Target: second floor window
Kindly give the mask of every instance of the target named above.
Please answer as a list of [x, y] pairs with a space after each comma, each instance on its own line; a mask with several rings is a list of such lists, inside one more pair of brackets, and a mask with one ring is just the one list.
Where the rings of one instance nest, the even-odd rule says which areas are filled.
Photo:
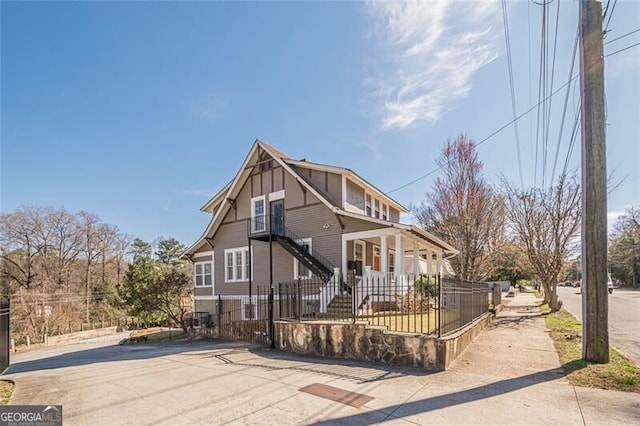
[[365, 196], [365, 215], [368, 216], [372, 216], [372, 210], [371, 199], [371, 195], [367, 194]]
[[252, 224], [251, 228], [252, 232], [258, 232], [266, 230], [266, 220], [265, 197], [261, 196], [251, 199], [251, 218]]

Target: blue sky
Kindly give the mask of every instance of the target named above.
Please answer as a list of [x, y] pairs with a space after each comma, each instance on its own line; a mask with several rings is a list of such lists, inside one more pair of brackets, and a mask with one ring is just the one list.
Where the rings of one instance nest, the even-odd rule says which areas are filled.
[[[198, 209], [213, 193], [233, 177], [254, 140], [259, 137], [290, 156], [352, 168], [383, 190], [390, 191], [434, 170], [442, 143], [463, 131], [479, 142], [513, 119], [501, 2], [297, 2], [43, 2], [1, 3], [2, 51], [1, 62], [1, 210], [7, 213], [23, 205], [39, 205], [91, 211], [123, 231], [148, 240], [171, 235], [188, 245], [201, 235], [209, 217]], [[612, 218], [627, 206], [640, 204], [640, 45], [606, 58], [608, 169], [621, 184], [610, 196], [608, 209]], [[545, 143], [538, 130], [538, 109], [518, 121], [520, 160], [513, 125], [483, 142], [478, 148], [488, 179], [497, 184], [502, 176], [527, 187], [549, 182], [559, 139], [558, 171], [564, 162], [579, 101], [578, 85], [569, 91], [563, 137], [558, 137], [566, 91], [562, 90], [551, 99], [546, 162], [543, 157]], [[542, 6], [523, 1], [507, 3], [517, 114], [538, 103]], [[547, 88], [556, 90], [568, 81], [578, 16], [578, 2], [553, 3], [548, 7], [549, 25]], [[611, 16], [606, 42], [640, 28], [640, 2], [619, 0]], [[421, 201], [436, 173], [390, 194], [404, 205]], [[605, 45], [605, 55], [640, 42], [639, 32]], [[578, 169], [580, 156], [579, 139], [568, 164], [570, 169]], [[558, 20], [555, 63], [552, 59], [556, 16]]]

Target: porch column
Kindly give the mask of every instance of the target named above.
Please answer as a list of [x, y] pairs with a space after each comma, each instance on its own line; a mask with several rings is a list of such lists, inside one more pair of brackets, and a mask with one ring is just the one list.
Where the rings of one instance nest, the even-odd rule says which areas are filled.
[[345, 236], [346, 235], [342, 235], [342, 270], [343, 278], [344, 282], [347, 282], [348, 277], [347, 276], [347, 261], [348, 263], [347, 254], [348, 250], [347, 249], [347, 240]]
[[396, 252], [394, 269], [395, 267], [395, 275], [398, 276], [404, 275], [404, 255], [405, 257], [404, 248], [404, 242], [401, 234], [397, 233], [395, 236], [395, 246]]
[[388, 272], [388, 255], [387, 236], [383, 234], [380, 238], [381, 261], [380, 268], [382, 273], [386, 275]]
[[435, 261], [433, 257], [435, 253], [431, 248], [427, 250], [427, 260], [428, 276], [432, 276], [438, 273], [437, 272], [435, 266]]
[[442, 275], [443, 275], [443, 262], [442, 253], [441, 251], [437, 251], [436, 254], [436, 273]]
[[419, 250], [418, 243], [414, 242], [413, 247], [413, 268], [414, 280], [420, 273], [420, 263]]

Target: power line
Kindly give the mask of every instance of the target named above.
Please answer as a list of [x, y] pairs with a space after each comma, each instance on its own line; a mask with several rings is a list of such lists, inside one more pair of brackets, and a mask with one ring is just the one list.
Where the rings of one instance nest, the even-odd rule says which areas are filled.
[[[494, 136], [510, 126], [516, 121], [528, 114], [539, 106], [545, 99], [540, 101], [531, 107], [527, 110], [520, 114], [515, 118], [502, 126], [496, 130], [476, 144], [476, 147], [481, 145], [490, 139]], [[443, 167], [438, 167], [429, 172], [411, 181], [385, 193], [387, 195], [396, 192], [421, 180], [439, 171]], [[547, 97], [547, 99], [553, 96], [559, 92], [568, 85], [574, 80], [579, 77], [580, 73], [574, 75], [569, 82], [564, 84], [557, 89]]]
[[[554, 83], [555, 67], [557, 47], [558, 33], [559, 22], [560, 6], [560, 0], [557, 3], [557, 10], [555, 27], [554, 40], [553, 50], [552, 65], [551, 73], [550, 90], [552, 93]], [[545, 160], [544, 164], [545, 168], [545, 172], [542, 178], [546, 178], [547, 160], [547, 153], [549, 141], [549, 134], [551, 123], [552, 99], [550, 99], [548, 105], [546, 125], [545, 132]], [[553, 182], [553, 176], [550, 181], [551, 185]], [[568, 75], [571, 76], [571, 73]]]
[[635, 33], [640, 32], [640, 28], [635, 30], [634, 30], [620, 36], [614, 39], [608, 41], [603, 44], [607, 45], [608, 44], [619, 40]]
[[[517, 115], [516, 102], [512, 64], [512, 58], [509, 35], [508, 14], [507, 16], [506, 0], [502, 0], [502, 4], [504, 28], [505, 40], [507, 52], [508, 67], [510, 83], [510, 87], [512, 106], [512, 112], [514, 119]], [[522, 188], [524, 185], [522, 167], [519, 132], [517, 120], [514, 123], [514, 128], [516, 143], [518, 164], [520, 181]]]
[[[548, 96], [519, 115], [514, 119], [503, 125], [475, 145], [480, 146], [494, 136], [510, 126], [516, 121], [528, 114], [538, 107], [539, 107], [542, 102], [554, 96], [571, 83], [582, 74], [582, 71], [573, 76], [568, 82], [559, 87]], [[387, 195], [396, 192], [409, 186], [439, 171], [443, 167], [438, 167], [414, 179], [398, 187], [383, 194]], [[630, 49], [633, 47], [640, 45], [640, 42], [603, 56], [606, 58]], [[577, 125], [573, 127], [577, 127]]]
[[[556, 149], [552, 172], [551, 177], [551, 183], [553, 183], [559, 155], [562, 137], [566, 115], [569, 97], [571, 90], [571, 83], [567, 88], [563, 109], [562, 116], [560, 123], [560, 129]], [[577, 51], [579, 36], [580, 27], [578, 25], [575, 38], [571, 64], [569, 72], [569, 81], [571, 81], [571, 77], [573, 73]]]
[[[538, 97], [538, 106], [543, 105], [542, 109], [543, 121], [543, 129], [544, 127], [544, 114], [545, 108], [543, 100], [546, 93], [545, 83], [546, 79], [545, 73], [546, 69], [546, 57], [545, 53], [546, 43], [546, 2], [540, 3], [543, 7], [541, 30], [540, 59], [539, 74]], [[533, 186], [535, 187], [537, 181], [538, 157], [540, 142], [540, 107], [537, 111], [536, 130], [535, 157], [533, 174], [534, 174]]]
[[605, 15], [608, 14], [608, 17], [607, 22], [605, 26], [604, 33], [606, 34], [608, 30], [610, 22], [614, 12], [615, 8], [617, 4], [617, 0], [614, 0], [614, 2], [612, 6], [610, 14], [608, 11], [608, 6], [607, 9], [605, 12]]
[[639, 42], [637, 43], [636, 43], [626, 47], [613, 52], [603, 56], [606, 57], [604, 58], [609, 57], [627, 50], [633, 47], [640, 45], [640, 42]]

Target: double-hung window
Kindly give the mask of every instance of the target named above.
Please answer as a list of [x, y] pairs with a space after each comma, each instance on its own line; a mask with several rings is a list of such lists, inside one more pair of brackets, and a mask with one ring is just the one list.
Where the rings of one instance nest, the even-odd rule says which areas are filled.
[[249, 281], [249, 250], [246, 246], [241, 248], [225, 249], [225, 282], [230, 282]]
[[261, 232], [266, 230], [266, 204], [265, 195], [257, 197], [251, 199], [251, 220], [252, 226], [251, 228], [253, 232]]
[[382, 204], [382, 219], [386, 221], [387, 219], [388, 221], [388, 207], [386, 204]]
[[374, 216], [372, 217], [379, 218], [380, 218], [380, 203], [378, 199], [375, 199], [374, 204]]
[[213, 280], [213, 273], [212, 262], [209, 261], [205, 262], [196, 262], [194, 265], [194, 272], [195, 286], [197, 287], [212, 286]]
[[372, 216], [372, 210], [371, 199], [371, 195], [367, 194], [365, 196], [365, 215], [368, 216]]

